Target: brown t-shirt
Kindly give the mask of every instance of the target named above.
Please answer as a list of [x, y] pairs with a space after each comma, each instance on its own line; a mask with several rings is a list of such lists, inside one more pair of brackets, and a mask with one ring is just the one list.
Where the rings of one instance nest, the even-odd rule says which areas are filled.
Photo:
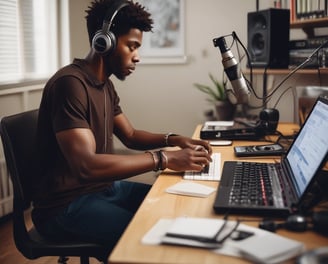
[[39, 111], [38, 130], [38, 144], [40, 152], [42, 171], [37, 182], [38, 191], [35, 193], [34, 202], [34, 208], [40, 212], [49, 211], [55, 212], [64, 207], [70, 202], [81, 195], [101, 190], [112, 183], [108, 182], [95, 182], [89, 183], [81, 182], [79, 176], [73, 173], [70, 169], [60, 149], [55, 137], [55, 134], [60, 131], [75, 128], [88, 128], [93, 132], [96, 143], [96, 153], [113, 153], [113, 117], [123, 112], [119, 105], [119, 98], [112, 83], [109, 79], [105, 82], [98, 81], [86, 64], [84, 60], [75, 59], [72, 64], [60, 69], [47, 83], [44, 89]]

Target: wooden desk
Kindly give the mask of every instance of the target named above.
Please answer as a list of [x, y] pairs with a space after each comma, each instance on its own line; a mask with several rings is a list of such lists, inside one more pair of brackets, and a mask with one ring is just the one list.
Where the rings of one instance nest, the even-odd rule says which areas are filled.
[[[134, 263], [145, 264], [149, 263], [182, 264], [205, 264], [246, 263], [250, 263], [243, 259], [219, 255], [203, 249], [163, 245], [158, 246], [144, 245], [140, 242], [142, 238], [160, 218], [175, 218], [180, 216], [222, 218], [222, 215], [215, 214], [212, 207], [216, 193], [211, 194], [208, 198], [201, 198], [169, 194], [165, 192], [168, 187], [182, 180], [181, 174], [164, 171], [158, 178], [133, 219], [112, 253], [109, 259], [110, 263]], [[301, 241], [306, 244], [306, 250], [328, 245], [328, 237], [321, 236], [316, 233], [309, 231], [302, 233], [289, 232], [285, 230], [279, 230], [279, 234]], [[222, 165], [225, 160], [236, 160], [231, 146], [225, 147], [215, 147], [214, 151], [222, 153]], [[289, 125], [283, 124], [278, 127], [278, 130], [286, 134], [298, 129], [298, 125]], [[244, 216], [242, 218], [254, 219], [253, 221], [244, 223], [253, 226], [257, 226], [260, 218]], [[217, 188], [218, 182], [197, 181], [199, 183]], [[249, 144], [255, 144], [256, 142], [239, 141], [235, 141], [234, 145]], [[200, 126], [198, 126], [193, 137], [199, 137]], [[267, 161], [273, 161], [269, 158], [257, 159], [258, 160]], [[291, 260], [290, 263], [295, 263]], [[258, 142], [260, 144], [264, 142]]]

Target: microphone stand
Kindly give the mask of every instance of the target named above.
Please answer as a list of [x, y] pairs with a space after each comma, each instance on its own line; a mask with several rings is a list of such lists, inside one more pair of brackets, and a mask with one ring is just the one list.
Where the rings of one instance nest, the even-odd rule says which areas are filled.
[[[263, 108], [262, 112], [261, 113], [263, 112], [264, 116], [268, 114], [266, 110], [273, 112], [271, 113], [277, 115], [279, 120], [279, 112], [275, 109], [266, 109], [268, 101], [270, 100], [272, 95], [296, 72], [300, 69], [304, 67], [313, 57], [317, 52], [328, 44], [328, 40], [323, 43], [317, 48], [300, 64], [288, 73], [274, 89], [268, 94], [267, 87], [267, 68], [265, 68], [263, 76], [263, 96], [261, 97], [258, 96], [253, 88], [252, 79], [253, 75], [252, 68], [250, 61], [250, 57], [248, 52], [246, 48], [240, 40], [235, 32], [233, 31], [231, 35], [232, 35], [233, 39], [237, 41], [242, 47], [245, 51], [248, 62], [248, 64], [250, 67], [250, 80], [252, 81], [249, 81], [245, 78], [248, 87], [253, 93], [257, 99], [262, 99], [262, 104], [261, 108]], [[247, 126], [253, 126], [252, 124], [248, 124], [248, 121], [237, 121], [244, 124]], [[260, 113], [260, 118], [262, 121], [261, 115]], [[278, 99], [277, 103], [280, 100]], [[275, 112], [271, 111], [275, 110]], [[243, 106], [245, 106], [244, 103]]]
[[267, 96], [267, 69], [265, 68], [263, 75], [263, 85], [262, 83], [263, 87], [262, 101], [262, 105], [264, 109], [267, 108], [267, 104], [266, 100]]
[[[304, 61], [287, 74], [283, 80], [279, 83], [269, 95], [267, 95], [267, 98], [264, 98], [263, 96], [263, 100], [267, 100], [266, 99], [271, 97], [281, 86], [286, 81], [296, 72], [300, 69], [302, 69], [313, 57], [317, 52], [328, 44], [328, 41], [326, 41], [323, 43], [312, 52]], [[268, 99], [267, 101], [264, 103], [267, 103]]]
[[267, 78], [266, 67], [265, 69], [263, 77], [264, 78], [263, 83], [263, 94], [262, 98], [258, 96], [257, 95], [252, 86], [253, 86], [252, 80], [253, 74], [251, 65], [250, 61], [250, 57], [248, 51], [236, 34], [233, 30], [232, 34], [233, 38], [241, 45], [244, 50], [245, 51], [248, 62], [248, 64], [250, 68], [250, 88], [254, 94], [256, 98], [261, 99], [262, 99], [262, 107], [266, 107], [267, 104], [273, 94], [296, 72], [300, 69], [304, 68], [304, 67], [313, 57], [318, 51], [327, 45], [328, 45], [328, 40], [323, 43], [318, 47], [300, 64], [289, 72], [273, 90], [268, 94], [267, 91], [267, 81], [266, 76]]

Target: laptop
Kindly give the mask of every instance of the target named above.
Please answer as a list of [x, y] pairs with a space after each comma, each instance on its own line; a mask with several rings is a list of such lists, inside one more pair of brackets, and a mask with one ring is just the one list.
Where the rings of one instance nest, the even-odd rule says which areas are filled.
[[[328, 97], [319, 97], [316, 102], [301, 129], [284, 157], [277, 163], [261, 163], [241, 161], [226, 161], [223, 166], [221, 178], [214, 204], [214, 209], [216, 213], [233, 213], [244, 214], [267, 215], [265, 214], [284, 216], [299, 211], [315, 179], [327, 161], [328, 155]], [[246, 183], [249, 179], [252, 183]]]

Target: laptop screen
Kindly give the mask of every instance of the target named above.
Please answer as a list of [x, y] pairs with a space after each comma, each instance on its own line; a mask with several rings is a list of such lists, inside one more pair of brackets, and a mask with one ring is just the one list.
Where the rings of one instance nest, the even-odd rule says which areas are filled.
[[308, 118], [304, 124], [299, 134], [292, 145], [286, 157], [293, 174], [296, 185], [296, 191], [298, 192], [298, 196], [302, 195], [320, 166], [327, 154], [328, 150], [328, 100], [324, 98], [320, 98], [317, 101]]

